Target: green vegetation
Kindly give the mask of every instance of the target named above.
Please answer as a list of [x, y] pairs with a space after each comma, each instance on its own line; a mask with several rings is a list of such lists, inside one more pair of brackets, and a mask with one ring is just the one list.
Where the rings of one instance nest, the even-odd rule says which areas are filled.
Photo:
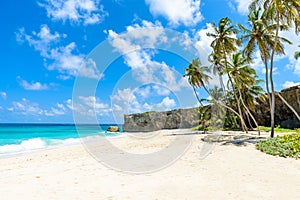
[[[279, 125], [274, 128], [274, 132], [276, 132], [280, 133], [281, 131], [281, 133], [288, 132], [295, 132], [296, 130], [289, 129], [283, 128], [282, 129]], [[265, 131], [271, 131], [271, 127], [259, 126], [260, 130]]]
[[203, 130], [211, 131], [218, 130], [217, 127], [209, 126], [205, 128], [201, 126], [203, 125], [199, 124], [201, 125], [196, 126], [190, 129], [192, 130], [196, 130], [205, 131]]
[[[189, 65], [185, 70], [189, 83], [193, 87], [195, 95], [199, 102], [200, 106], [199, 112], [201, 125], [194, 128], [199, 130], [208, 129], [211, 127], [220, 127], [219, 125], [223, 123], [223, 128], [230, 129], [239, 129], [246, 132], [249, 130], [257, 130], [260, 134], [260, 128], [266, 129], [263, 127], [259, 127], [257, 121], [253, 115], [258, 100], [269, 104], [271, 119], [270, 137], [274, 137], [274, 131], [279, 132], [287, 132], [279, 127], [275, 128], [275, 95], [273, 75], [274, 63], [275, 56], [285, 54], [284, 48], [285, 44], [292, 44], [288, 39], [281, 37], [283, 31], [291, 30], [293, 27], [296, 33], [300, 33], [300, 4], [299, 0], [274, 1], [272, 0], [252, 0], [249, 8], [248, 21], [247, 25], [233, 24], [231, 19], [227, 17], [221, 18], [218, 23], [212, 22], [212, 31], [206, 34], [214, 40], [211, 42], [212, 51], [208, 58], [210, 66], [203, 66], [198, 58], [193, 59]], [[227, 114], [224, 122], [219, 122], [218, 117], [212, 116], [202, 103], [203, 99], [200, 99], [196, 89], [203, 88], [211, 98], [207, 101], [231, 112]], [[265, 67], [266, 74], [265, 77], [266, 90], [265, 92], [259, 84], [263, 81], [258, 79], [256, 71], [250, 67], [250, 63], [254, 61], [254, 56], [258, 49], [261, 60]], [[218, 76], [221, 88], [215, 88], [213, 91], [207, 88], [210, 79], [209, 72], [212, 72]], [[300, 118], [294, 108], [287, 103], [282, 97], [281, 99], [295, 115], [300, 121]], [[299, 51], [295, 51], [295, 59], [299, 58]], [[217, 91], [217, 95], [212, 94]], [[224, 82], [225, 77], [228, 81]]]
[[256, 146], [257, 149], [268, 154], [275, 155], [273, 156], [289, 157], [300, 158], [300, 131], [297, 130], [298, 134], [289, 134], [291, 135], [278, 136], [274, 138], [269, 138], [263, 141], [259, 142]]

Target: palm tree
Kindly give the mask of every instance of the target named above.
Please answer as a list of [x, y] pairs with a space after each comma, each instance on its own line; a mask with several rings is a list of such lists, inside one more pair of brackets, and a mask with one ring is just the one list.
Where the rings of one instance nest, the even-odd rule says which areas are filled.
[[191, 86], [192, 86], [196, 97], [201, 106], [203, 106], [202, 102], [199, 97], [197, 93], [196, 88], [204, 87], [206, 86], [204, 85], [209, 83], [209, 79], [211, 79], [212, 78], [208, 75], [206, 74], [210, 72], [209, 68], [207, 66], [203, 66], [198, 58], [195, 59], [194, 58], [187, 68], [183, 68], [186, 72], [187, 73], [182, 76], [187, 77], [188, 77], [188, 81]]
[[213, 37], [214, 39], [212, 43], [211, 42], [211, 46], [214, 50], [215, 55], [221, 58], [226, 58], [227, 53], [233, 52], [237, 50], [237, 45], [240, 45], [240, 42], [234, 35], [238, 33], [239, 30], [235, 26], [231, 24], [232, 22], [229, 18], [225, 17], [227, 18], [223, 18], [219, 21], [218, 26], [213, 22], [212, 25], [214, 32], [212, 33], [207, 33], [207, 36]]
[[242, 84], [241, 86], [241, 90], [243, 95], [243, 98], [245, 102], [249, 107], [251, 110], [255, 110], [255, 105], [257, 104], [257, 100], [261, 100], [259, 101], [264, 102], [267, 100], [267, 95], [265, 94], [263, 88], [258, 85], [264, 81], [260, 79], [256, 79], [259, 77], [256, 75], [254, 76], [256, 85], [251, 85], [250, 87], [247, 85]]
[[276, 22], [276, 26], [274, 42], [272, 46], [272, 50], [270, 60], [270, 71], [269, 73], [272, 92], [271, 105], [271, 137], [274, 137], [274, 130], [275, 122], [274, 124], [275, 108], [275, 92], [273, 79], [274, 57], [277, 52], [276, 47], [279, 42], [279, 32], [282, 25], [290, 27], [293, 21], [295, 25], [295, 29], [296, 33], [300, 31], [299, 25], [300, 11], [299, 6], [300, 8], [300, 1], [298, 0], [260, 0], [253, 0], [249, 7], [251, 11], [254, 10], [258, 7], [263, 6], [264, 10], [265, 19], [269, 22]]
[[270, 57], [271, 46], [274, 35], [271, 28], [272, 27], [265, 23], [265, 19], [264, 21], [261, 14], [261, 8], [260, 8], [252, 10], [249, 14], [248, 18], [251, 30], [241, 25], [239, 25], [240, 28], [243, 33], [242, 37], [241, 35], [241, 40], [247, 42], [245, 48], [243, 52], [244, 54], [248, 59], [250, 61], [252, 60], [255, 49], [257, 45], [260, 51], [261, 60], [262, 60], [265, 66], [266, 74], [265, 78], [266, 80], [266, 88], [269, 99], [269, 104], [271, 108], [271, 97], [269, 89], [268, 70], [268, 61]]
[[[261, 8], [259, 8], [251, 11], [248, 16], [249, 23], [251, 30], [239, 24], [240, 29], [244, 34], [240, 37], [242, 41], [246, 41], [246, 45], [243, 52], [249, 61], [251, 61], [253, 57], [256, 47], [258, 47], [260, 51], [261, 60], [262, 60], [265, 66], [266, 73], [265, 77], [266, 81], [265, 81], [267, 93], [269, 98], [269, 104], [271, 109], [271, 97], [269, 87], [269, 81], [268, 62], [270, 58], [270, 54], [274, 41], [275, 36], [274, 32], [275, 24], [267, 24], [265, 19], [261, 12]], [[277, 49], [276, 47], [277, 53], [284, 54], [284, 49], [282, 43], [277, 43]], [[291, 43], [287, 40], [285, 38], [279, 37], [280, 41]]]
[[[213, 37], [214, 39], [211, 44], [211, 46], [213, 49], [213, 59], [219, 66], [220, 72], [218, 73], [222, 74], [224, 72], [220, 71], [223, 70], [227, 68], [227, 58], [229, 54], [237, 50], [237, 46], [241, 44], [240, 40], [238, 40], [235, 36], [238, 32], [238, 30], [235, 25], [230, 24], [233, 22], [228, 18], [226, 17], [221, 19], [218, 24], [212, 23], [212, 28], [213, 26], [214, 32], [212, 33], [207, 33], [207, 36]], [[238, 110], [239, 114], [239, 116], [242, 116], [242, 113], [240, 104], [238, 100], [238, 98], [235, 92], [234, 91], [234, 96], [237, 103]], [[244, 122], [243, 118], [241, 118], [242, 130], [247, 132], [247, 128]], [[223, 65], [219, 63], [224, 63], [224, 65]], [[231, 80], [231, 77], [228, 78]]]
[[[249, 87], [243, 84], [241, 85], [242, 97], [244, 100], [244, 101], [249, 108], [250, 111], [254, 111], [255, 113], [255, 108], [258, 103], [258, 99], [261, 102], [266, 102], [267, 100], [267, 96], [268, 95], [264, 94], [264, 91], [262, 87], [258, 85], [260, 83], [264, 81], [257, 79], [257, 75], [256, 74], [255, 79], [256, 84]], [[250, 119], [248, 118], [249, 124], [251, 124]], [[248, 117], [248, 115], [246, 116]]]
[[208, 60], [208, 61], [212, 63], [213, 73], [214, 75], [218, 75], [219, 76], [219, 80], [223, 93], [223, 95], [227, 102], [226, 94], [226, 90], [223, 79], [223, 75], [225, 67], [223, 65], [219, 56], [214, 52], [213, 52], [209, 55]]
[[[233, 80], [231, 80], [232, 87], [233, 91], [236, 90], [239, 95], [239, 100], [241, 101], [242, 105], [246, 111], [246, 116], [250, 115], [250, 116], [258, 130], [258, 131], [260, 135], [260, 132], [258, 124], [256, 120], [252, 114], [250, 110], [244, 101], [243, 95], [241, 91], [241, 87], [244, 86], [249, 87], [249, 88], [256, 84], [255, 80], [256, 72], [254, 69], [248, 66], [248, 60], [244, 57], [243, 56], [241, 52], [240, 52], [232, 54], [230, 62], [228, 63], [228, 67], [226, 71]], [[248, 120], [250, 125], [252, 125], [251, 124], [250, 120]]]

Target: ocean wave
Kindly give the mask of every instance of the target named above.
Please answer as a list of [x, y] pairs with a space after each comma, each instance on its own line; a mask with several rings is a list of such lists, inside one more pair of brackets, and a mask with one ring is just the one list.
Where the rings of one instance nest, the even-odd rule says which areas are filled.
[[20, 144], [8, 144], [0, 146], [0, 158], [15, 155], [32, 152], [37, 151], [65, 146], [75, 145], [77, 144], [81, 144], [81, 142], [85, 142], [88, 141], [105, 137], [108, 138], [113, 138], [122, 137], [123, 134], [119, 134], [112, 135], [114, 134], [105, 135], [107, 134], [102, 134], [84, 137], [82, 138], [77, 138], [57, 139], [35, 138], [30, 139], [22, 141]]
[[62, 140], [56, 139], [55, 139], [33, 138], [31, 139], [25, 140], [23, 141], [19, 144], [9, 144], [1, 146], [0, 147], [0, 157], [25, 153], [41, 150], [46, 149], [53, 148], [61, 146], [66, 146], [71, 145], [78, 144], [82, 143], [80, 138], [70, 138]]

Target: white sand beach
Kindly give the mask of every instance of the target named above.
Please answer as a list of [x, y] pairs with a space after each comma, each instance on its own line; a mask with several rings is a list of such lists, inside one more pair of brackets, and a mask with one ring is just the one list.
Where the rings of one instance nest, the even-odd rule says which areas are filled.
[[[201, 159], [200, 152], [204, 142], [200, 139], [206, 136], [201, 134], [186, 134], [187, 130], [176, 131], [172, 130], [163, 130], [155, 133], [153, 141], [145, 140], [137, 140], [130, 137], [111, 139], [113, 144], [129, 152], [148, 153], [166, 147], [176, 137], [181, 138], [188, 137], [193, 138], [193, 142], [186, 152], [175, 162], [169, 166], [155, 172], [137, 175], [119, 172], [102, 165], [91, 156], [82, 145], [67, 146], [49, 150], [0, 159], [0, 198], [5, 200], [14, 199], [103, 199], [221, 199], [300, 199], [300, 161], [290, 158], [284, 158], [267, 155], [255, 149], [254, 144], [241, 141], [237, 143], [224, 141], [217, 143], [206, 158]], [[233, 134], [239, 137], [239, 133], [222, 133], [226, 135]], [[229, 136], [224, 138], [228, 140]]]

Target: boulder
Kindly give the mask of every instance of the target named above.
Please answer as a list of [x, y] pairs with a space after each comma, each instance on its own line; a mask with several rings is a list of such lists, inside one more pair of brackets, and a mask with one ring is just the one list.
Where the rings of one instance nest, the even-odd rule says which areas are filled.
[[107, 131], [112, 132], [119, 132], [119, 127], [117, 126], [109, 126], [107, 130]]

